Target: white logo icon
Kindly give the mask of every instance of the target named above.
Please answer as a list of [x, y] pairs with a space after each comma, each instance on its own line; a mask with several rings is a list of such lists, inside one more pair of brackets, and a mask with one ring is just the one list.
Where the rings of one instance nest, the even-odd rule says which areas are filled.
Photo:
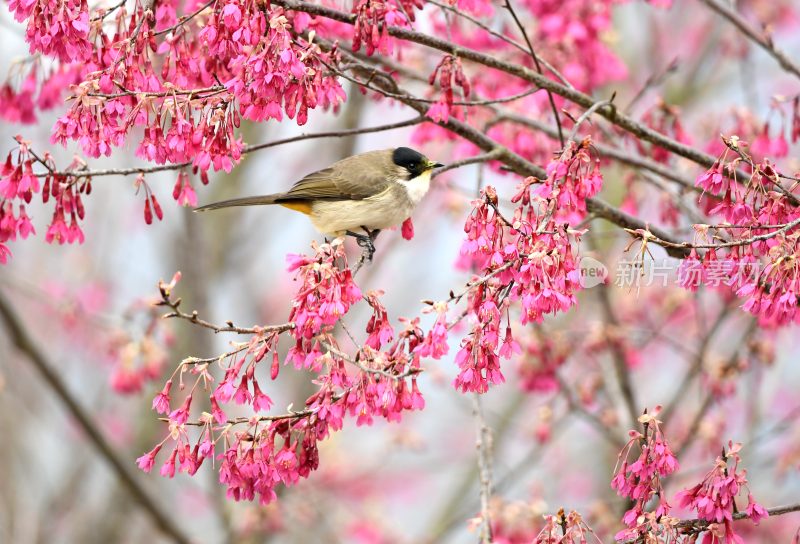
[[583, 288], [591, 288], [604, 283], [608, 277], [609, 273], [605, 265], [596, 259], [584, 256], [579, 260], [580, 279], [580, 283]]

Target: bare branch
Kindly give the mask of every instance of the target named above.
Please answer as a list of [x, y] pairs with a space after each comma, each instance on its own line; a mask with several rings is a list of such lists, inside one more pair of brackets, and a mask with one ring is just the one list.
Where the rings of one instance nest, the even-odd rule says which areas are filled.
[[573, 127], [568, 138], [570, 140], [575, 140], [576, 136], [581, 124], [589, 119], [593, 113], [597, 112], [604, 107], [616, 108], [613, 103], [614, 98], [613, 94], [611, 99], [595, 103], [578, 118]]
[[241, 327], [235, 326], [232, 321], [228, 321], [225, 326], [212, 323], [199, 318], [196, 310], [189, 314], [182, 311], [178, 308], [182, 302], [180, 298], [172, 300], [167, 291], [161, 290], [162, 299], [156, 305], [169, 307], [172, 311], [162, 316], [165, 318], [176, 318], [183, 319], [200, 326], [212, 330], [216, 333], [231, 332], [238, 334], [257, 334], [280, 333], [293, 329], [296, 325], [292, 322], [279, 325], [265, 326]]
[[476, 448], [478, 452], [478, 459], [480, 494], [481, 521], [480, 530], [480, 543], [485, 544], [493, 542], [492, 533], [490, 507], [490, 501], [492, 492], [491, 473], [491, 432], [485, 420], [480, 395], [476, 392], [473, 396], [473, 411], [477, 425]]

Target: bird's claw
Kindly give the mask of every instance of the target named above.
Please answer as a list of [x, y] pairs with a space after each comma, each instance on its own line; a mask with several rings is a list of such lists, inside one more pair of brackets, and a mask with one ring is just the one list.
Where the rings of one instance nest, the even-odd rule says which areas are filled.
[[373, 259], [373, 257], [376, 250], [373, 239], [369, 236], [360, 235], [360, 236], [356, 238], [358, 245], [363, 249], [366, 256], [366, 260], [370, 263]]
[[361, 228], [367, 234], [363, 234], [350, 231], [346, 231], [346, 234], [355, 238], [357, 243], [362, 249], [362, 254], [358, 264], [356, 270], [360, 268], [365, 262], [372, 262], [376, 250], [374, 242], [380, 231], [379, 229], [371, 230], [362, 226]]

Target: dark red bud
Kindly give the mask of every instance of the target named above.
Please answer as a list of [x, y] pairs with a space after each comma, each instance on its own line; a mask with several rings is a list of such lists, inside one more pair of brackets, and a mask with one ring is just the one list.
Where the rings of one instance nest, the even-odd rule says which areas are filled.
[[145, 202], [144, 213], [144, 217], [146, 224], [151, 225], [153, 220], [152, 216], [152, 212], [151, 208], [150, 201], [148, 198]]
[[273, 352], [273, 359], [271, 367], [271, 373], [270, 375], [272, 380], [274, 380], [278, 377], [279, 371], [279, 360], [277, 352]]
[[151, 195], [151, 198], [154, 210], [156, 215], [160, 222], [163, 218], [163, 212], [155, 196], [156, 195]]

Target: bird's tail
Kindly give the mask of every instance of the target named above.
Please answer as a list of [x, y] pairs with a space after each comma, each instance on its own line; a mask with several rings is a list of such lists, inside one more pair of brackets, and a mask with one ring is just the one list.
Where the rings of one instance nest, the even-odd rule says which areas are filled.
[[277, 204], [276, 200], [283, 195], [265, 195], [263, 196], [258, 196], [238, 198], [213, 203], [198, 207], [193, 210], [196, 212], [214, 210], [224, 208], [241, 206], [262, 205], [266, 205]]

